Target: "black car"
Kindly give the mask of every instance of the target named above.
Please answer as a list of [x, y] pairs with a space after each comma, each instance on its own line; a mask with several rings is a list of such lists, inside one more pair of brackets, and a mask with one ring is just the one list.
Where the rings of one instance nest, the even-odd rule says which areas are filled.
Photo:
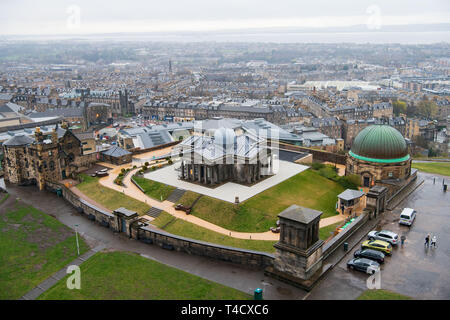
[[354, 269], [356, 270], [366, 272], [364, 273], [374, 274], [377, 269], [379, 269], [379, 265], [377, 262], [364, 258], [356, 258], [348, 261], [347, 266], [350, 269]]
[[354, 256], [356, 258], [366, 258], [375, 261], [379, 263], [383, 263], [384, 261], [385, 256], [382, 252], [370, 249], [362, 249], [364, 250], [359, 250], [355, 251]]

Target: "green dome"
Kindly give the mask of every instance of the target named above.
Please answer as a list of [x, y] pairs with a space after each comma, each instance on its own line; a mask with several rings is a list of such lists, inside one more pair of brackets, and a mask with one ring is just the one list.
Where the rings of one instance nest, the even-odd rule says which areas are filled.
[[388, 125], [371, 125], [362, 130], [355, 138], [349, 154], [353, 157], [362, 160], [374, 162], [380, 162], [389, 163], [405, 161], [409, 159], [408, 149], [404, 138], [400, 132], [394, 128]]

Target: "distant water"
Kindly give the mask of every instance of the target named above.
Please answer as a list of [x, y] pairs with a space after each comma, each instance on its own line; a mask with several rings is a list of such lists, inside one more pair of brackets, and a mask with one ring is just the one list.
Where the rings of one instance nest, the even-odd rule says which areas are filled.
[[296, 32], [208, 32], [203, 33], [199, 32], [179, 34], [174, 33], [134, 34], [89, 35], [42, 36], [34, 37], [30, 36], [12, 37], [9, 39], [34, 40], [64, 40], [68, 39], [94, 41], [106, 41], [110, 40], [121, 41], [138, 41], [191, 42], [208, 42], [212, 41], [221, 42], [262, 42], [285, 43], [341, 43], [345, 42], [352, 43], [389, 43], [412, 44], [425, 44], [443, 42], [450, 42], [450, 31], [407, 32], [373, 32], [356, 32], [334, 33], [314, 32], [316, 33]]

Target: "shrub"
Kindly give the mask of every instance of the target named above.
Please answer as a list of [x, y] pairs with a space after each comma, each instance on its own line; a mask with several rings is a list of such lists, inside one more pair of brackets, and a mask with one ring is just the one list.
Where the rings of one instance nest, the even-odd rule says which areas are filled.
[[358, 175], [347, 175], [349, 176], [345, 176], [339, 177], [339, 178], [337, 182], [347, 189], [358, 189], [359, 183], [360, 183], [360, 179]]
[[168, 162], [168, 164], [171, 164], [169, 165], [173, 164], [173, 160], [171, 159], [169, 159]]
[[145, 162], [144, 165], [144, 167], [148, 167], [149, 166], [149, 162]]
[[124, 168], [122, 168], [121, 171], [122, 174], [126, 172], [126, 169]]
[[319, 170], [325, 167], [326, 166], [322, 163], [318, 162], [313, 162], [311, 166], [313, 170]]
[[136, 169], [138, 167], [135, 165], [134, 164], [133, 169]]
[[148, 170], [148, 167], [145, 165], [144, 165], [141, 170], [146, 171]]

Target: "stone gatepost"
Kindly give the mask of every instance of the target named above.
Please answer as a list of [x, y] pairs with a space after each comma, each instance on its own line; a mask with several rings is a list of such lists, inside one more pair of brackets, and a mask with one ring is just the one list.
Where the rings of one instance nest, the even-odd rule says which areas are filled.
[[366, 196], [366, 207], [372, 209], [374, 213], [375, 217], [381, 213], [384, 212], [386, 205], [386, 201], [388, 190], [386, 187], [380, 186], [373, 186], [369, 191]]
[[130, 229], [131, 224], [139, 218], [138, 213], [127, 209], [122, 207], [119, 208], [113, 211], [113, 213], [115, 217], [116, 231], [125, 233], [130, 237], [132, 236], [131, 231], [131, 227]]
[[322, 212], [308, 208], [292, 205], [278, 215], [280, 224], [280, 241], [274, 245], [276, 251], [273, 266], [266, 269], [266, 274], [277, 278], [281, 280], [308, 290], [310, 289], [323, 273], [322, 266], [322, 248], [324, 241], [319, 239], [319, 223]]

